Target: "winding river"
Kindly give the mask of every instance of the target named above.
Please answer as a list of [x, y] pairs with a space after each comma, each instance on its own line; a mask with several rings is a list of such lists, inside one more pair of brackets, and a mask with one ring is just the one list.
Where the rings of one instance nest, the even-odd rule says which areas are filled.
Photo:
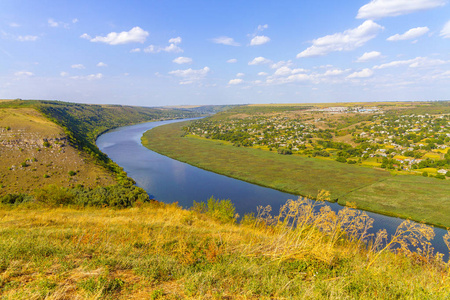
[[[146, 190], [153, 198], [166, 203], [178, 202], [179, 205], [185, 208], [191, 207], [194, 201], [205, 201], [212, 196], [219, 199], [229, 199], [234, 203], [237, 213], [242, 216], [246, 213], [256, 212], [257, 206], [271, 205], [275, 214], [278, 212], [279, 207], [289, 199], [296, 199], [298, 196], [259, 186], [207, 171], [195, 167], [172, 159], [154, 152], [144, 147], [140, 140], [144, 132], [154, 127], [174, 122], [185, 121], [183, 120], [171, 120], [146, 123], [114, 129], [100, 136], [97, 140], [97, 146], [128, 173], [128, 176], [134, 179], [138, 186]], [[393, 234], [398, 226], [403, 220], [399, 218], [390, 217], [374, 213], [366, 212], [375, 221], [370, 233], [374, 233], [381, 229], [386, 229], [389, 234]], [[432, 243], [436, 251], [446, 254], [444, 259], [448, 259], [448, 250], [442, 238], [446, 234], [446, 230], [434, 228], [436, 235]], [[336, 203], [326, 203], [336, 211], [343, 207]]]

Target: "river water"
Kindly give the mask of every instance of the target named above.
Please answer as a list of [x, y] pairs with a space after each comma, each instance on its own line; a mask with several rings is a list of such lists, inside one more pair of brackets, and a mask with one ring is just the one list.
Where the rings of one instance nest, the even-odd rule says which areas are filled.
[[[145, 148], [141, 143], [141, 138], [144, 132], [154, 127], [184, 120], [172, 120], [146, 123], [114, 129], [100, 136], [96, 142], [98, 147], [127, 172], [129, 177], [135, 180], [138, 186], [146, 190], [154, 199], [167, 203], [177, 202], [181, 206], [185, 208], [191, 207], [194, 201], [205, 201], [213, 196], [217, 199], [230, 199], [236, 207], [236, 211], [241, 216], [247, 213], [256, 212], [257, 206], [271, 205], [275, 214], [288, 199], [297, 199], [298, 196], [259, 186], [200, 169], [196, 167], [174, 160]], [[393, 234], [403, 219], [367, 212], [370, 217], [374, 219], [373, 227], [370, 231], [374, 233], [381, 229], [386, 229], [389, 234]], [[445, 259], [448, 259], [448, 250], [442, 238], [447, 231], [439, 228], [434, 228], [436, 235], [432, 243], [436, 251], [445, 254]], [[325, 203], [336, 211], [343, 207], [336, 203]]]

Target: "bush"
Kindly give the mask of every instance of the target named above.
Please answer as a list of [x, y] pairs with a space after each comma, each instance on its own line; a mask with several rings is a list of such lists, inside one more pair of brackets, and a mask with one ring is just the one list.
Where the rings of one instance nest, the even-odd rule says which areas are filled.
[[204, 213], [222, 222], [226, 223], [231, 222], [235, 222], [238, 216], [235, 212], [235, 208], [231, 200], [219, 200], [212, 197], [207, 200], [207, 203], [194, 201], [191, 209], [199, 213]]
[[73, 176], [77, 174], [75, 171], [72, 170], [68, 172], [69, 176]]
[[1, 197], [0, 198], [0, 203], [5, 204], [9, 204], [13, 205], [14, 204], [18, 204], [30, 201], [31, 197], [25, 194], [8, 194]]
[[336, 159], [337, 162], [346, 163], [347, 161], [347, 159], [342, 156], [340, 156], [337, 158]]
[[424, 171], [422, 174], [423, 177], [428, 177], [428, 172]]
[[277, 152], [278, 154], [285, 155], [291, 155], [292, 153], [293, 152], [289, 149], [278, 149]]
[[43, 204], [47, 206], [55, 206], [66, 205], [74, 203], [74, 196], [67, 188], [56, 186], [58, 185], [51, 184], [46, 187], [36, 191], [35, 194], [35, 198], [37, 202]]

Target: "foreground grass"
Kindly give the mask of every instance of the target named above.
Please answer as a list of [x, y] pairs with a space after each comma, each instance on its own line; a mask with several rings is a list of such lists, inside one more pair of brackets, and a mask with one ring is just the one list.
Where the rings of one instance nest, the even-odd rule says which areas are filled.
[[339, 203], [344, 205], [348, 202], [354, 203], [360, 208], [384, 214], [397, 216], [444, 227], [450, 227], [450, 181], [427, 178], [420, 176], [393, 176], [388, 172], [330, 161], [294, 156], [279, 155], [274, 153], [250, 148], [236, 147], [215, 141], [186, 137], [182, 137], [182, 129], [183, 123], [175, 123], [155, 128], [145, 133], [142, 140], [145, 146], [157, 152], [201, 168], [232, 177], [264, 186], [299, 195], [316, 195], [319, 190], [324, 189], [331, 191], [331, 199], [338, 199]]
[[[303, 203], [291, 202], [285, 216], [298, 225], [296, 230], [289, 230], [284, 223], [279, 226], [266, 226], [274, 220], [261, 207], [259, 219], [247, 218], [243, 225], [220, 222], [208, 215], [181, 209], [175, 205], [152, 204], [121, 210], [112, 210], [104, 208], [79, 210], [67, 208], [50, 209], [0, 208], [0, 293], [3, 299], [242, 299], [443, 299], [450, 297], [450, 279], [448, 275], [448, 265], [416, 253], [396, 254], [389, 251], [369, 251], [358, 242], [364, 235], [344, 235], [341, 231], [332, 229], [333, 220], [340, 220], [340, 225], [352, 224], [361, 229], [367, 224], [363, 215], [350, 209], [337, 216], [325, 209], [311, 222], [313, 214], [301, 210], [309, 207]], [[294, 219], [291, 212], [303, 218]], [[320, 233], [315, 226], [322, 228]]]

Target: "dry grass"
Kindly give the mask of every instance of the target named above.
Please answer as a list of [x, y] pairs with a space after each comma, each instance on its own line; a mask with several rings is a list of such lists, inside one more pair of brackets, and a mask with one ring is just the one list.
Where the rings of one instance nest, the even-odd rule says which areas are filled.
[[[11, 193], [32, 193], [36, 188], [40, 188], [50, 184], [56, 184], [67, 187], [82, 184], [87, 186], [108, 185], [115, 183], [112, 175], [102, 168], [94, 163], [92, 158], [88, 157], [69, 145], [61, 128], [43, 116], [34, 109], [30, 108], [2, 108], [0, 112], [0, 195]], [[77, 172], [74, 176], [69, 175], [69, 171]]]
[[[301, 198], [288, 201], [278, 216], [271, 216], [269, 207], [260, 207], [258, 217], [245, 217], [242, 225], [222, 223], [206, 215], [181, 209], [175, 205], [151, 204], [124, 210], [95, 209], [77, 210], [68, 208], [46, 209], [0, 209], [0, 289], [3, 299], [255, 299], [390, 299], [394, 298], [413, 299], [443, 299], [450, 295], [450, 284], [447, 265], [427, 251], [428, 228], [405, 223], [392, 238], [381, 232], [371, 247], [365, 246], [369, 238], [367, 231], [373, 221], [364, 213], [348, 207], [336, 214], [322, 203], [317, 204]], [[394, 244], [402, 248], [397, 254], [391, 251]], [[405, 247], [418, 242], [419, 250]], [[326, 193], [317, 198], [326, 198]]]

